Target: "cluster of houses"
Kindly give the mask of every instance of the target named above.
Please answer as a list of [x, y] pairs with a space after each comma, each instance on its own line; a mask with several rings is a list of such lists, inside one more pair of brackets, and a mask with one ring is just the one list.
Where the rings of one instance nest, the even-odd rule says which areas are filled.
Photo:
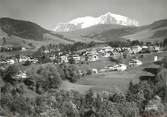
[[[83, 61], [87, 61], [91, 62], [92, 61], [96, 61], [100, 59], [98, 58], [105, 57], [112, 57], [116, 58], [122, 55], [123, 55], [124, 52], [128, 52], [126, 53], [131, 54], [143, 53], [152, 52], [158, 52], [160, 49], [160, 47], [156, 46], [140, 46], [124, 47], [116, 47], [104, 46], [106, 47], [102, 47], [90, 49], [85, 50], [81, 52], [76, 52], [75, 54], [69, 55], [71, 54], [62, 55], [60, 56], [61, 60], [61, 62], [69, 62], [69, 58], [72, 58], [75, 62], [76, 63], [82, 62]], [[137, 63], [140, 61], [136, 61]], [[141, 64], [140, 62], [139, 64]]]
[[[110, 57], [117, 58], [123, 55], [125, 52], [129, 54], [135, 54], [149, 51], [156, 52], [160, 50], [160, 48], [156, 46], [141, 46], [123, 47], [117, 47], [103, 46], [105, 47], [100, 47], [88, 49], [78, 51], [72, 54], [73, 53], [65, 53], [65, 54], [59, 50], [59, 53], [55, 55], [53, 51], [50, 55], [51, 51], [47, 50], [42, 51], [44, 52], [44, 53], [49, 55], [50, 60], [53, 61], [58, 58], [60, 60], [55, 64], [64, 63], [68, 63], [71, 61], [73, 61], [73, 63], [92, 62], [98, 61], [99, 59], [104, 58]], [[17, 57], [13, 57], [6, 59], [0, 59], [0, 65], [4, 65], [8, 64], [11, 65], [17, 63], [24, 63], [28, 61], [28, 62], [33, 63], [37, 63], [39, 60], [30, 56], [20, 55], [22, 56]], [[96, 72], [114, 71], [124, 71], [127, 69], [127, 65], [123, 64], [116, 64], [118, 65], [111, 66], [107, 66], [100, 70], [92, 69], [93, 72], [98, 73]], [[140, 65], [142, 64], [142, 61], [135, 59], [133, 59], [129, 61], [129, 65], [131, 66]], [[24, 76], [24, 73], [20, 72], [21, 76]], [[154, 59], [157, 60], [156, 56]], [[25, 50], [24, 48], [23, 51]], [[19, 78], [19, 75], [18, 76]]]
[[8, 46], [10, 45], [6, 46], [7, 45], [3, 46], [0, 46], [0, 52], [5, 52], [18, 51], [24, 51], [28, 50], [28, 48], [19, 46]]
[[28, 61], [32, 63], [37, 63], [38, 61], [38, 59], [37, 58], [33, 58], [29, 56], [24, 56], [22, 55], [18, 57], [14, 57], [6, 58], [4, 60], [4, 58], [0, 60], [0, 65], [11, 65], [17, 63], [26, 63], [24, 62]]
[[103, 72], [112, 71], [126, 71], [127, 69], [127, 65], [123, 64], [118, 64], [111, 66], [107, 66], [102, 69], [99, 70], [99, 72]]

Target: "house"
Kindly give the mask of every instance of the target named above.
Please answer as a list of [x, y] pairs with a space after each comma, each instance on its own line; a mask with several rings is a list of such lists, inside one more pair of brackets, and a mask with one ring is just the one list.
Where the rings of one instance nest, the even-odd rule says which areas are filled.
[[19, 80], [28, 78], [26, 72], [20, 71], [14, 76], [13, 75], [13, 79], [15, 79]]
[[56, 58], [56, 56], [54, 55], [52, 55], [48, 58], [52, 61], [54, 61]]
[[103, 68], [99, 70], [100, 73], [107, 72], [109, 70], [107, 68]]
[[129, 62], [130, 67], [131, 66], [133, 66], [137, 65], [138, 66], [143, 64], [142, 61], [141, 61], [137, 59], [131, 59]]
[[147, 49], [149, 47], [147, 46], [142, 46], [142, 49]]
[[15, 64], [15, 60], [11, 59], [10, 59], [6, 61], [8, 65], [9, 64], [11, 65], [14, 64]]
[[93, 67], [92, 72], [93, 74], [97, 74], [98, 72], [98, 70], [94, 68]]
[[81, 61], [81, 57], [77, 54], [72, 54], [74, 55], [69, 55], [68, 58], [68, 62], [69, 62], [72, 63], [70, 62], [75, 63], [79, 63]]
[[30, 62], [35, 63], [39, 62], [38, 61], [38, 59], [36, 58], [30, 58]]
[[114, 71], [114, 66], [105, 66], [107, 67], [103, 67], [106, 69]]
[[156, 52], [160, 51], [160, 47], [158, 46], [154, 46], [154, 51]]
[[104, 57], [110, 57], [112, 54], [113, 53], [109, 51], [104, 53], [101, 55]]
[[123, 71], [127, 70], [127, 66], [124, 64], [118, 64], [114, 66], [114, 70], [119, 71]]
[[113, 55], [111, 56], [115, 59], [118, 59], [121, 55], [122, 54], [118, 52], [114, 52], [112, 53]]
[[26, 51], [27, 49], [28, 48], [22, 47], [21, 46], [21, 51]]
[[26, 56], [20, 56], [18, 60], [19, 63], [29, 61], [30, 59], [30, 57]]
[[129, 53], [134, 53], [135, 54], [141, 51], [142, 49], [142, 47], [138, 46], [132, 46], [131, 48], [131, 52]]
[[44, 49], [43, 53], [47, 54], [51, 52], [49, 50], [45, 50]]
[[61, 56], [60, 57], [61, 60], [59, 61], [62, 63], [68, 63], [69, 62], [68, 57], [68, 55], [63, 55]]
[[154, 62], [158, 61], [158, 56], [154, 56]]
[[74, 54], [73, 56], [72, 54], [72, 58], [76, 61], [80, 61], [81, 59], [81, 58], [78, 54]]
[[89, 54], [91, 55], [87, 55], [86, 58], [87, 61], [95, 61], [99, 60], [99, 58], [97, 54]]
[[113, 48], [109, 46], [106, 46], [101, 49], [106, 52], [114, 50], [113, 49]]

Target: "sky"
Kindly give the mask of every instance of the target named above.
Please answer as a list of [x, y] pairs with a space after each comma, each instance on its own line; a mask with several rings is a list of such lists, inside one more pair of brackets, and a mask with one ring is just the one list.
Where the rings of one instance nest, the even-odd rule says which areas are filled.
[[3, 17], [8, 17], [18, 19], [26, 20], [34, 22], [48, 29], [52, 29], [59, 23], [67, 22], [73, 19], [78, 17], [91, 16], [97, 17], [108, 12], [125, 16], [135, 19], [140, 22], [138, 23], [141, 25], [145, 25], [161, 19], [167, 19], [167, 0], [0, 0], [0, 18]]

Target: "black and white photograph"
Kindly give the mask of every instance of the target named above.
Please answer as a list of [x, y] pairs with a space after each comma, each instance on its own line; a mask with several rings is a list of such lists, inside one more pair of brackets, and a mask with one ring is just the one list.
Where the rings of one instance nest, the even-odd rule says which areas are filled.
[[167, 0], [0, 0], [0, 117], [167, 117]]

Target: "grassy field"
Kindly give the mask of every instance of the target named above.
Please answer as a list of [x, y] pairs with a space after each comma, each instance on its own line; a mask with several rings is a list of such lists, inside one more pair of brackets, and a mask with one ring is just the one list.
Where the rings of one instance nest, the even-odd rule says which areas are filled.
[[79, 92], [83, 94], [90, 89], [96, 90], [97, 91], [101, 91], [106, 90], [111, 92], [115, 92], [116, 88], [117, 89], [124, 91], [124, 92], [127, 91], [129, 84], [130, 80], [131, 81], [134, 83], [138, 83], [141, 76], [154, 76], [153, 74], [143, 70], [148, 67], [151, 68], [158, 68], [159, 66], [152, 63], [146, 63], [148, 64], [144, 65], [130, 69], [124, 72], [108, 72], [100, 73], [81, 78], [78, 82], [74, 84], [75, 83], [70, 83], [66, 81], [63, 84], [63, 89], [68, 90], [74, 90]]

